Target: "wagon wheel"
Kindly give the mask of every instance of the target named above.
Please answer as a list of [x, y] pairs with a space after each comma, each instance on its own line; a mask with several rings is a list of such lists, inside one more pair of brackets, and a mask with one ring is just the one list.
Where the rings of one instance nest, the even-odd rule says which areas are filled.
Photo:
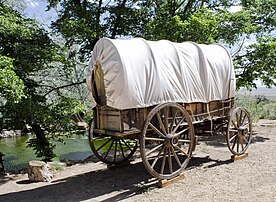
[[88, 133], [88, 137], [90, 146], [93, 152], [98, 159], [107, 164], [114, 165], [118, 165], [123, 163], [127, 161], [133, 155], [137, 148], [137, 141], [132, 139], [126, 139], [119, 137], [112, 136], [104, 134], [94, 133], [93, 130], [94, 123], [92, 120]]
[[243, 108], [236, 108], [230, 115], [229, 121], [228, 122], [226, 138], [228, 147], [231, 152], [236, 155], [240, 155], [244, 153], [247, 149], [250, 143], [252, 136], [252, 123], [248, 111]]
[[178, 176], [186, 167], [191, 157], [194, 144], [194, 128], [189, 115], [185, 109], [179, 105], [174, 103], [168, 103], [159, 105], [150, 111], [145, 121], [142, 133], [140, 137], [140, 147], [143, 163], [148, 172], [153, 176], [159, 179], [169, 179]]

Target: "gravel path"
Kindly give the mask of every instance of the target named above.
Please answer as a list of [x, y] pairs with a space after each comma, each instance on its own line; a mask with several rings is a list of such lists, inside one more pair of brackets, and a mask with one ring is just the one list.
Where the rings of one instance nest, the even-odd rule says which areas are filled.
[[130, 164], [130, 165], [115, 169], [107, 169], [106, 165], [96, 161], [76, 164], [71, 166], [67, 166], [65, 170], [57, 173], [51, 183], [42, 182], [38, 183], [30, 183], [26, 174], [14, 175], [9, 175], [4, 178], [0, 179], [0, 201], [194, 201], [259, 201], [276, 202], [276, 125], [274, 121], [272, 124], [260, 123], [254, 127], [255, 134], [253, 143], [250, 145], [247, 158], [233, 162], [230, 159], [231, 155], [225, 143], [225, 137], [217, 136], [202, 136], [197, 146], [190, 164], [184, 174], [185, 178], [178, 181], [163, 188], [157, 188], [155, 180], [148, 175], [141, 162], [140, 158]]

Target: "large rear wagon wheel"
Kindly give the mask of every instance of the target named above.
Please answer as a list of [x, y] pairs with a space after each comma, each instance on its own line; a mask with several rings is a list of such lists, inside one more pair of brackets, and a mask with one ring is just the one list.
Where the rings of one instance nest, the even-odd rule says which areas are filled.
[[138, 142], [137, 144], [137, 140], [130, 139], [126, 139], [119, 137], [112, 136], [104, 134], [94, 133], [93, 130], [94, 126], [94, 122], [92, 120], [88, 133], [88, 137], [90, 146], [93, 152], [98, 159], [107, 164], [112, 165], [119, 165], [125, 162], [131, 158], [135, 152], [137, 148]]
[[246, 109], [242, 108], [236, 108], [230, 115], [227, 128], [226, 138], [228, 147], [231, 152], [235, 155], [240, 155], [245, 153], [245, 152], [248, 148], [252, 138], [252, 124], [249, 113]]
[[143, 129], [140, 138], [140, 150], [143, 163], [148, 172], [153, 176], [159, 179], [170, 179], [179, 175], [189, 163], [192, 154], [194, 143], [194, 128], [189, 115], [185, 109], [179, 105], [174, 103], [168, 103], [159, 105], [150, 111], [145, 121]]

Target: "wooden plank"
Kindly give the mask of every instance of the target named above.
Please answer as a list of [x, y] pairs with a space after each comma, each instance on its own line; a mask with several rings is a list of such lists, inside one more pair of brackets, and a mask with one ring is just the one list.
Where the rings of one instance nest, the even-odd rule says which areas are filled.
[[180, 174], [180, 175], [174, 178], [168, 180], [164, 179], [165, 180], [159, 180], [158, 183], [158, 187], [161, 188], [162, 188], [176, 182], [177, 181], [181, 180], [185, 178], [183, 173]]
[[232, 161], [244, 159], [244, 158], [248, 157], [248, 153], [243, 153], [245, 154], [237, 155], [232, 155], [231, 158]]

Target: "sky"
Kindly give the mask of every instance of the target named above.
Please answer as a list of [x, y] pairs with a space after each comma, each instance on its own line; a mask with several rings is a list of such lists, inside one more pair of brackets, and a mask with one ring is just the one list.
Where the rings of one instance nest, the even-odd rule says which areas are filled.
[[43, 24], [48, 25], [50, 25], [51, 21], [55, 20], [57, 18], [57, 14], [55, 10], [52, 8], [48, 11], [46, 11], [47, 7], [47, 5], [46, 0], [25, 0], [27, 4], [27, 6], [24, 12], [26, 16], [27, 17], [36, 19]]

